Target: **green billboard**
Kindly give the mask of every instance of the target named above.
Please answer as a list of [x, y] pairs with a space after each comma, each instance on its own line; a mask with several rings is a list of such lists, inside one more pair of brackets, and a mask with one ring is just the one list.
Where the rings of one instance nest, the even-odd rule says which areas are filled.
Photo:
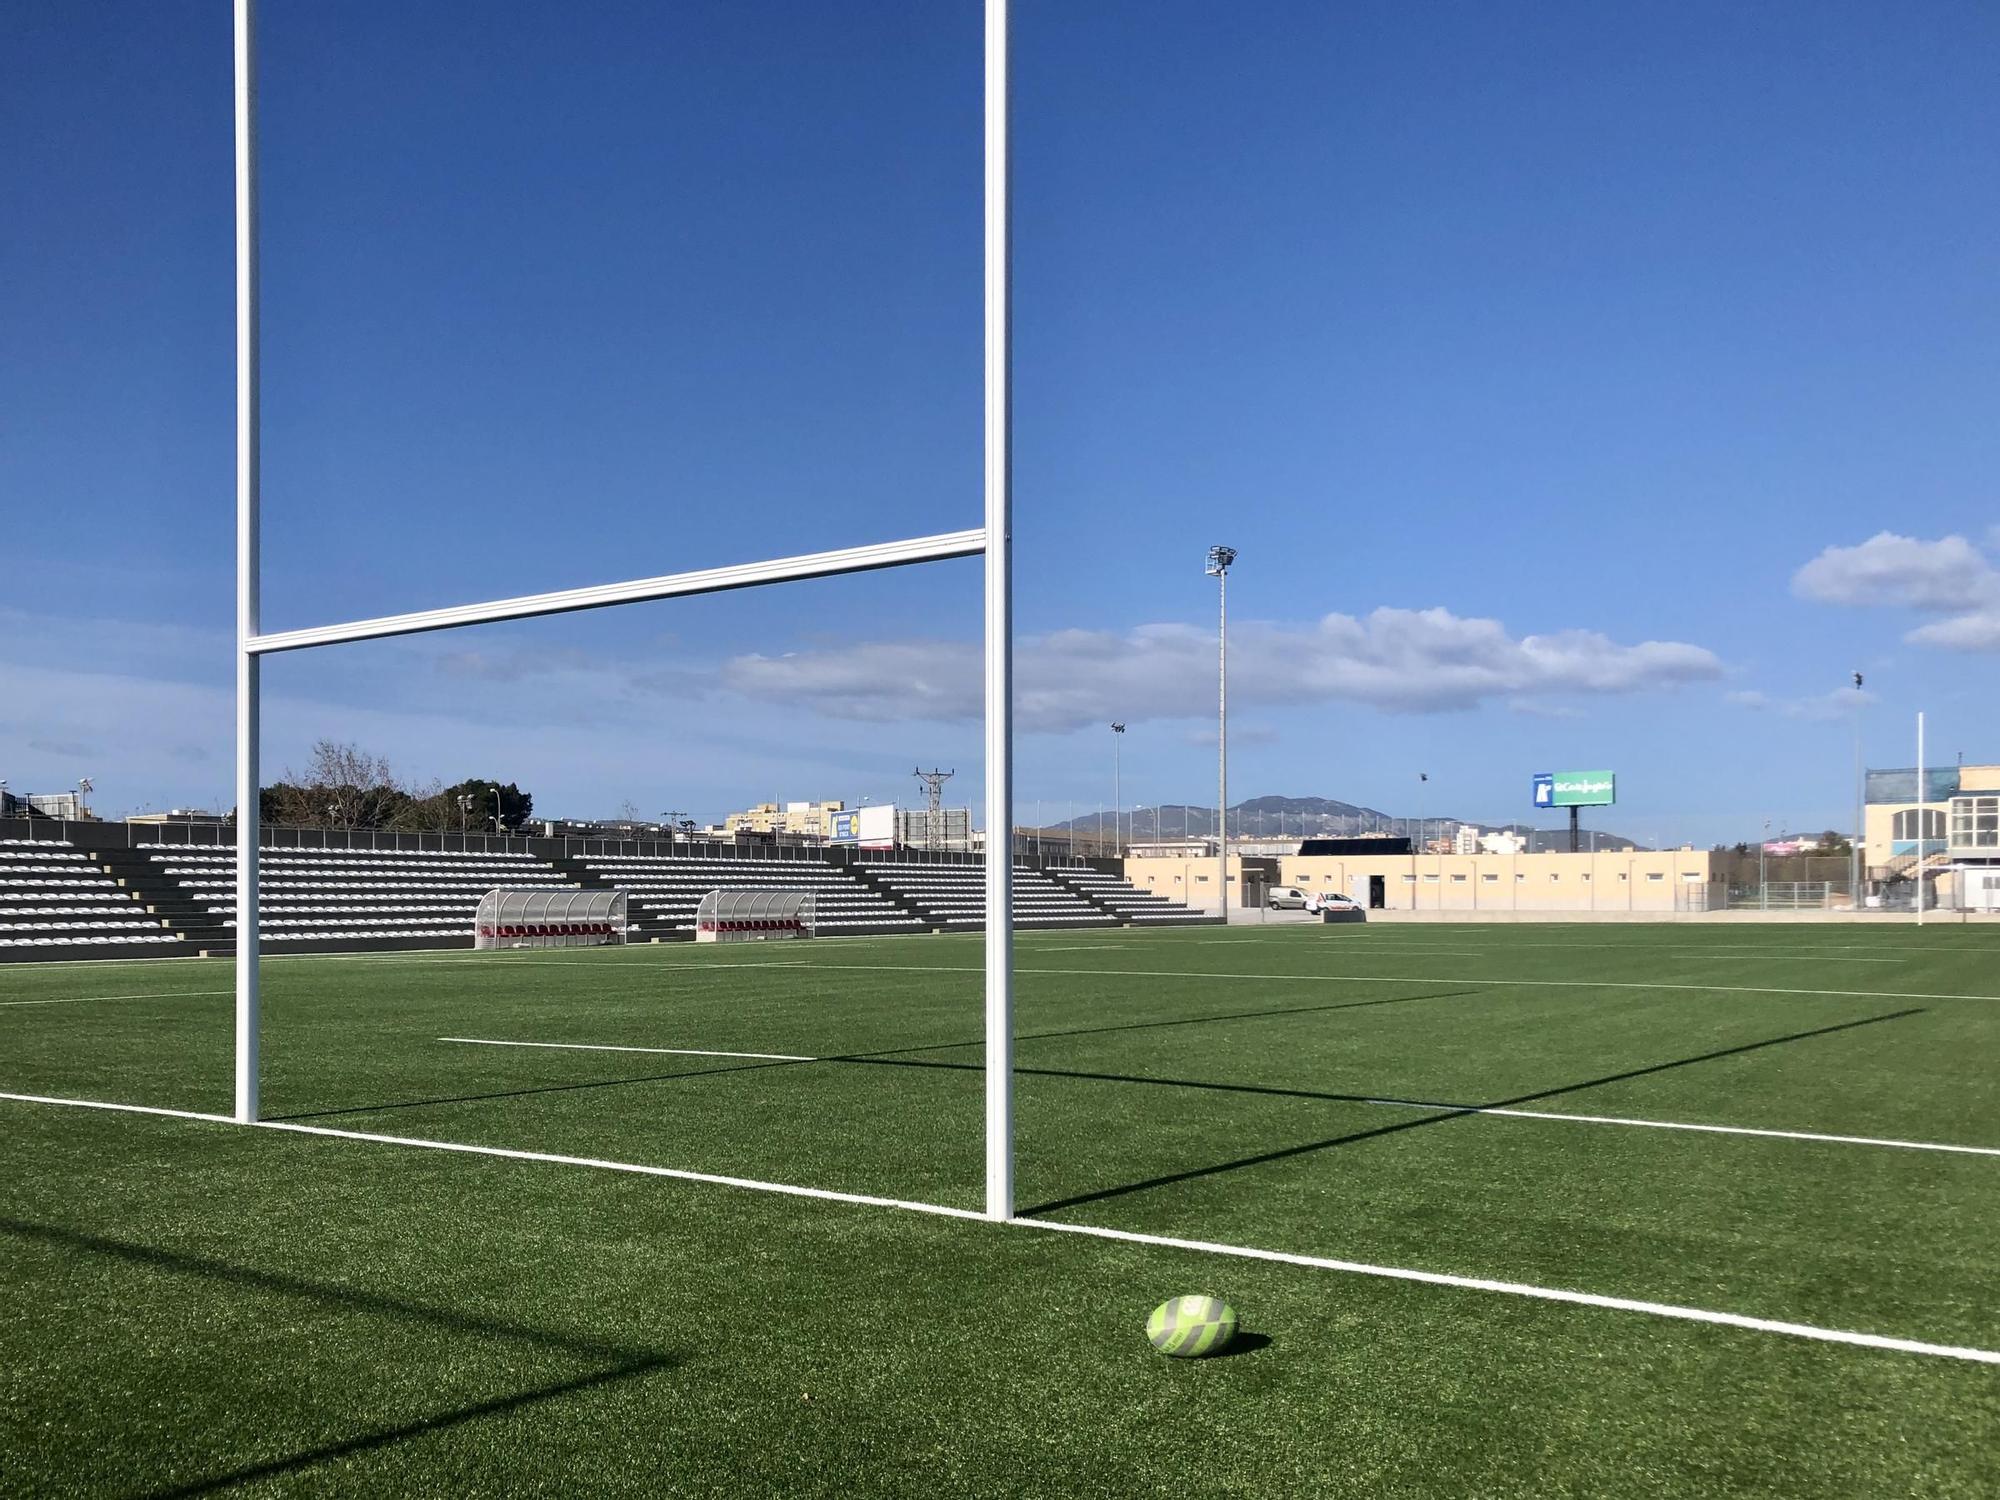
[[1536, 807], [1568, 807], [1612, 805], [1615, 801], [1615, 774], [1608, 770], [1534, 772], [1533, 779], [1533, 802]]

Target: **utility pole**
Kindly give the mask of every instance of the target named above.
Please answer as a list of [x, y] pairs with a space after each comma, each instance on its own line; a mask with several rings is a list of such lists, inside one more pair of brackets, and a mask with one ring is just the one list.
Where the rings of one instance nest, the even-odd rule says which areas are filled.
[[[934, 770], [927, 772], [915, 767], [912, 774], [924, 784], [926, 798], [926, 814], [925, 847], [927, 851], [941, 851], [944, 846], [942, 819], [942, 789], [944, 782], [955, 776], [955, 771]], [[1004, 837], [1011, 841], [1011, 829], [1000, 833], [988, 828], [987, 838]]]
[[1228, 917], [1227, 782], [1227, 684], [1226, 583], [1228, 570], [1238, 556], [1237, 550], [1222, 544], [1209, 548], [1205, 571], [1219, 581], [1219, 630], [1218, 634], [1219, 666], [1218, 797], [1218, 891], [1221, 917], [1226, 924]]

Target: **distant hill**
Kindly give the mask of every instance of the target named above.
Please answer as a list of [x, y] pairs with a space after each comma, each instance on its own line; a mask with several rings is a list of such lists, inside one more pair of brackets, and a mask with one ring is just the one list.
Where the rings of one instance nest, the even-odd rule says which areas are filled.
[[[1394, 815], [1375, 808], [1322, 797], [1261, 796], [1231, 806], [1229, 820], [1232, 835], [1272, 838], [1350, 836], [1373, 832], [1416, 838], [1420, 821], [1413, 815]], [[1216, 820], [1213, 806], [1178, 804], [1124, 809], [1129, 838], [1137, 840], [1213, 833]], [[1563, 851], [1568, 847], [1568, 829], [1533, 828], [1521, 823], [1493, 824], [1426, 812], [1420, 824], [1426, 838], [1454, 836], [1458, 828], [1469, 823], [1485, 831], [1503, 828], [1527, 838], [1530, 852]], [[1048, 823], [1046, 827], [1088, 833], [1112, 829], [1112, 809]], [[1595, 831], [1595, 847], [1602, 850], [1644, 848], [1628, 838], [1600, 829]], [[1585, 841], [1589, 847], [1593, 831], [1586, 822]]]

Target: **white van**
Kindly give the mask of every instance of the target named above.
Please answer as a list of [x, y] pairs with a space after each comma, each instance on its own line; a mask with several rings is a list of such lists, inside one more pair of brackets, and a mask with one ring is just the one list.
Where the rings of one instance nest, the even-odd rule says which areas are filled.
[[1307, 910], [1311, 898], [1306, 891], [1296, 887], [1284, 886], [1271, 887], [1267, 894], [1267, 903], [1270, 910], [1287, 909]]

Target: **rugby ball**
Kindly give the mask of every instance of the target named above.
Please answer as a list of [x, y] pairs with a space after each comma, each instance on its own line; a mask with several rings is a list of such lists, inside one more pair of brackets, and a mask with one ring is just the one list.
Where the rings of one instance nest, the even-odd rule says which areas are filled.
[[1183, 1295], [1163, 1303], [1153, 1311], [1147, 1322], [1147, 1337], [1157, 1351], [1170, 1357], [1185, 1358], [1203, 1357], [1221, 1352], [1233, 1341], [1238, 1329], [1238, 1316], [1232, 1308], [1218, 1298], [1205, 1295]]

